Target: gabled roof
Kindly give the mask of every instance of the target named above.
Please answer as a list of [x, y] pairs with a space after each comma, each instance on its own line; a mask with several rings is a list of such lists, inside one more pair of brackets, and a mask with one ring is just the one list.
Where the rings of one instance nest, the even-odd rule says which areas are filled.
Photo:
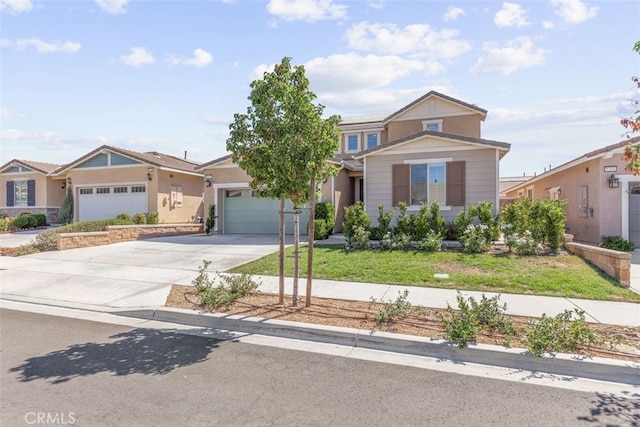
[[158, 152], [145, 152], [143, 153], [120, 148], [106, 145], [104, 145], [65, 165], [55, 172], [58, 174], [64, 172], [104, 151], [110, 151], [141, 162], [153, 166], [163, 169], [169, 169], [193, 173], [195, 172], [195, 167], [199, 163]]
[[41, 173], [47, 175], [54, 171], [60, 167], [60, 165], [41, 162], [37, 162], [28, 160], [18, 159], [13, 159], [0, 167], [0, 171], [4, 170], [15, 165], [20, 165]]
[[509, 188], [510, 191], [524, 187], [555, 174], [599, 157], [603, 157], [617, 153], [622, 153], [625, 147], [629, 144], [640, 144], [640, 136], [631, 138], [588, 152], [583, 155], [547, 171], [539, 175], [537, 175], [526, 181]]
[[381, 152], [416, 140], [426, 136], [432, 137], [440, 139], [445, 139], [477, 146], [484, 146], [490, 148], [495, 148], [503, 152], [506, 154], [510, 149], [511, 144], [503, 142], [457, 135], [434, 131], [426, 130], [415, 134], [411, 135], [383, 144], [377, 146], [361, 152], [356, 155], [354, 159], [360, 159], [368, 156], [372, 154]]
[[445, 101], [457, 104], [474, 112], [481, 114], [483, 121], [487, 114], [487, 110], [480, 108], [475, 105], [467, 103], [435, 91], [429, 91], [429, 92], [405, 106], [383, 119], [383, 123], [387, 123], [399, 115], [413, 107], [418, 104], [431, 97], [437, 97]]
[[212, 167], [225, 162], [232, 159], [232, 154], [229, 154], [224, 156], [205, 163], [196, 166], [195, 170], [197, 171], [201, 171], [209, 167]]

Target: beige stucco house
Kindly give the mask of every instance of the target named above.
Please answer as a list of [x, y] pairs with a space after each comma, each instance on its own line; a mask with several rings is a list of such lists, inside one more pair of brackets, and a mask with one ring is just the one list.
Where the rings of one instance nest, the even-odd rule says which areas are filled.
[[[336, 205], [336, 231], [340, 231], [345, 207], [362, 200], [375, 226], [378, 204], [388, 209], [403, 200], [410, 205], [410, 210], [418, 210], [422, 203], [438, 202], [446, 219], [452, 222], [459, 211], [480, 201], [491, 201], [495, 209], [499, 204], [499, 161], [509, 150], [510, 144], [481, 139], [481, 123], [486, 117], [487, 111], [471, 104], [431, 91], [390, 115], [344, 118], [341, 123], [340, 147], [329, 162], [338, 169], [337, 175], [321, 184], [322, 194], [320, 201], [328, 201]], [[278, 215], [278, 200], [258, 199], [249, 187], [251, 178], [232, 161], [228, 155], [199, 166], [195, 169], [204, 174], [206, 184], [204, 198], [205, 207], [215, 203], [218, 217], [215, 230], [226, 233], [277, 233]]]
[[151, 212], [158, 212], [160, 223], [178, 223], [193, 222], [196, 216], [203, 214], [202, 192], [203, 186], [202, 174], [194, 170], [197, 163], [158, 152], [140, 152], [104, 145], [61, 167], [53, 173], [53, 178], [72, 189], [74, 197], [74, 220], [79, 221], [112, 218], [121, 213], [133, 214]]
[[25, 212], [33, 214], [45, 214], [49, 223], [57, 223], [60, 204], [65, 195], [65, 186], [63, 181], [54, 179], [52, 174], [60, 165], [17, 159], [13, 159], [0, 167], [0, 204], [0, 212], [9, 216], [16, 216]]
[[528, 198], [532, 200], [543, 198], [560, 199], [566, 200], [566, 224], [567, 232], [573, 235], [575, 241], [591, 244], [598, 244], [603, 236], [619, 236], [634, 242], [636, 246], [640, 246], [640, 177], [625, 171], [626, 162], [622, 158], [625, 146], [630, 143], [636, 144], [640, 143], [640, 136], [619, 142], [588, 153], [506, 190], [505, 196], [512, 199], [519, 198]]

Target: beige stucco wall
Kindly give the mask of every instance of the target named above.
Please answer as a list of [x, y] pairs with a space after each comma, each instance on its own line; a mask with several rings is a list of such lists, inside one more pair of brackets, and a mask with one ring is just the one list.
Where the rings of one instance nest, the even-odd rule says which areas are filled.
[[[203, 190], [204, 186], [202, 177], [173, 171], [157, 170], [156, 175], [157, 178], [152, 181], [156, 185], [151, 185], [152, 190], [150, 196], [151, 203], [149, 207], [153, 207], [153, 201], [155, 200], [155, 209], [159, 214], [160, 223], [176, 223], [193, 222], [195, 215], [204, 215], [203, 202]], [[171, 199], [171, 186], [182, 186], [182, 206], [177, 206]]]
[[[35, 172], [12, 173], [6, 173], [0, 174], [0, 212], [10, 216], [17, 216], [24, 212], [35, 214], [45, 214], [49, 223], [57, 223], [59, 207], [66, 190], [61, 189], [62, 181], [54, 181], [52, 177], [48, 177], [40, 172]], [[20, 206], [6, 207], [6, 182], [14, 180], [35, 180], [35, 206]]]
[[423, 131], [423, 121], [428, 120], [437, 120], [442, 119], [442, 132], [458, 135], [479, 138], [480, 138], [481, 128], [481, 116], [478, 114], [472, 114], [468, 115], [464, 115], [448, 117], [430, 117], [427, 119], [421, 118], [409, 120], [404, 120], [392, 121], [388, 123], [388, 140], [391, 141], [407, 136], [415, 134]]
[[[613, 172], [604, 172], [604, 166], [617, 166], [616, 176], [629, 175], [624, 171], [625, 163], [619, 154], [607, 159], [597, 158], [558, 172], [552, 170], [546, 177], [543, 175], [535, 179], [534, 183], [525, 183], [508, 191], [506, 196], [517, 198], [520, 191], [526, 196], [528, 188], [533, 188], [534, 199], [546, 198], [550, 196], [549, 188], [560, 187], [561, 191], [560, 198], [566, 200], [567, 204], [565, 208], [567, 232], [573, 235], [576, 242], [599, 244], [602, 235], [622, 236], [622, 202], [623, 192], [627, 190], [621, 185], [616, 189], [609, 188], [608, 179]], [[588, 186], [588, 196], [589, 206], [594, 212], [587, 217], [582, 217], [578, 208], [578, 190], [580, 186]]]
[[51, 179], [44, 174], [33, 171], [35, 172], [11, 173], [6, 173], [0, 174], [0, 202], [2, 207], [6, 207], [6, 186], [8, 181], [22, 181], [35, 180], [35, 188], [36, 192], [35, 203], [36, 207], [47, 207], [47, 189]]
[[[392, 208], [392, 164], [402, 164], [405, 160], [418, 159], [443, 158], [450, 158], [454, 161], [465, 161], [465, 197], [466, 205], [474, 205], [481, 201], [491, 202], [495, 212], [498, 194], [497, 188], [498, 170], [496, 150], [491, 148], [456, 150], [462, 146], [444, 141], [425, 138], [419, 141], [401, 146], [396, 150], [389, 150], [383, 155], [372, 155], [365, 158], [366, 210], [372, 220], [372, 225], [377, 226], [378, 206], [383, 205], [387, 211]], [[447, 222], [452, 222], [465, 207], [452, 207], [441, 212]], [[434, 151], [438, 144], [441, 151], [422, 152], [416, 153], [411, 151], [430, 149]]]

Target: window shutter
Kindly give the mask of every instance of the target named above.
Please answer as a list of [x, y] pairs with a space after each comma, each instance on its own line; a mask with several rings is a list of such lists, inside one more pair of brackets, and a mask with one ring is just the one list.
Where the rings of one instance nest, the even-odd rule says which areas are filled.
[[28, 180], [27, 183], [27, 206], [34, 206], [36, 205], [35, 200], [35, 180]]
[[446, 163], [446, 180], [447, 184], [446, 195], [446, 203], [450, 206], [465, 206], [465, 161], [455, 161]]
[[14, 189], [15, 189], [13, 181], [7, 181], [6, 184], [6, 206], [9, 207], [15, 206], [14, 205], [15, 198], [14, 193]]
[[410, 164], [394, 164], [392, 167], [392, 195], [393, 206], [396, 206], [399, 202], [403, 202], [410, 204]]

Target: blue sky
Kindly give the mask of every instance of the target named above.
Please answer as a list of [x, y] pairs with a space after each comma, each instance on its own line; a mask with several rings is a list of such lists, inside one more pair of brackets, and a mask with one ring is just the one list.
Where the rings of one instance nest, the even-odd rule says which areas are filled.
[[640, 56], [631, 50], [635, 41], [640, 40], [640, 1], [543, 0], [537, 1], [399, 1], [282, 0], [256, 1], [84, 0], [80, 1], [0, 0], [0, 165], [14, 158], [66, 164], [103, 144], [139, 151], [160, 151], [205, 162], [226, 154], [225, 144], [233, 114], [246, 111], [250, 82], [288, 55], [294, 65], [304, 65], [313, 90], [328, 113], [345, 116], [390, 113], [433, 89], [488, 110], [482, 137], [512, 144], [511, 152], [501, 161], [501, 176], [541, 173], [548, 165], [557, 166], [591, 150], [623, 140], [619, 119], [634, 112], [628, 99], [640, 99], [630, 77], [640, 74]]

